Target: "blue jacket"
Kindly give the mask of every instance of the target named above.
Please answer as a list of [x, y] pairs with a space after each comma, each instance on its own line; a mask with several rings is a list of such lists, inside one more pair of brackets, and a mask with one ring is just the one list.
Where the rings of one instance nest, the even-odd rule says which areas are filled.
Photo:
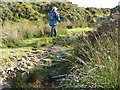
[[53, 12], [55, 16], [55, 17], [53, 20], [49, 20], [49, 25], [52, 26], [54, 25], [55, 27], [57, 25], [57, 21], [60, 22], [61, 22], [60, 18], [58, 14], [58, 13], [53, 10], [50, 12]]

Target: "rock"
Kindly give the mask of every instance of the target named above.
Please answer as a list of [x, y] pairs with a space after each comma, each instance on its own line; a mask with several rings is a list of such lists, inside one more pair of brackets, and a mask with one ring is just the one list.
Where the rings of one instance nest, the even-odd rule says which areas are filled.
[[44, 64], [51, 64], [52, 63], [51, 59], [45, 59], [41, 60]]
[[27, 69], [32, 69], [34, 67], [28, 66]]
[[29, 60], [32, 61], [36, 61], [37, 58], [35, 57], [30, 57]]
[[37, 54], [39, 52], [35, 51], [30, 53], [34, 54]]
[[2, 73], [2, 75], [6, 73], [5, 71], [7, 70], [3, 70]]
[[24, 71], [28, 71], [24, 68], [19, 68], [19, 70]]
[[9, 67], [13, 66], [9, 63], [6, 65]]
[[42, 44], [41, 43], [41, 47], [47, 46], [46, 45], [46, 43]]
[[75, 37], [71, 37], [68, 39], [73, 39], [78, 38], [76, 36]]
[[30, 52], [26, 50], [25, 50], [24, 52]]
[[44, 51], [42, 50], [37, 50], [38, 53], [44, 53]]
[[45, 62], [47, 61], [43, 59], [39, 61]]
[[3, 71], [1, 69], [0, 72], [0, 77], [2, 75]]
[[19, 57], [17, 56], [12, 56], [16, 59]]
[[50, 50], [49, 48], [48, 52], [52, 52], [54, 50]]
[[67, 26], [68, 29], [77, 28], [74, 26]]
[[66, 59], [62, 58], [59, 60], [64, 61], [69, 61]]
[[28, 51], [27, 55], [31, 55], [30, 51], [29, 53]]
[[21, 56], [26, 59], [29, 57], [25, 56]]
[[54, 61], [56, 60], [52, 61], [52, 63], [58, 63], [60, 61]]
[[18, 59], [17, 61], [22, 61], [22, 59]]
[[20, 49], [20, 52], [24, 52], [24, 50], [22, 49]]
[[14, 53], [12, 50], [10, 53]]
[[14, 71], [14, 67], [12, 67], [8, 68], [12, 71]]
[[64, 63], [68, 61], [66, 60], [64, 60], [64, 59], [60, 61], [60, 63]]
[[13, 57], [9, 57], [10, 60], [16, 60], [16, 57], [14, 55]]
[[36, 48], [31, 49], [36, 51], [38, 49]]
[[39, 59], [43, 56], [40, 54], [36, 55], [37, 58]]
[[19, 61], [26, 62], [25, 58], [21, 58], [16, 61]]
[[34, 66], [33, 62], [28, 61], [26, 62], [28, 66]]
[[[0, 90], [5, 90], [5, 89], [10, 88], [11, 88], [10, 84], [8, 82], [5, 78], [1, 78], [0, 81]], [[4, 88], [4, 89], [3, 89], [3, 88]]]
[[1, 86], [2, 88], [2, 83], [3, 79], [0, 74], [0, 90], [2, 89]]
[[37, 48], [37, 46], [33, 46], [33, 48]]
[[28, 55], [28, 57], [33, 57], [33, 55]]
[[21, 68], [26, 68], [27, 66], [27, 64], [23, 64], [22, 63]]

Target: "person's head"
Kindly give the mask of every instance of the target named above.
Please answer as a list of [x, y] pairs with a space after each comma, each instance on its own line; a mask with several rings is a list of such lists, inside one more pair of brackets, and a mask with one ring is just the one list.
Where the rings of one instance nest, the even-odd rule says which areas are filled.
[[57, 11], [57, 8], [55, 7], [54, 6], [52, 10]]

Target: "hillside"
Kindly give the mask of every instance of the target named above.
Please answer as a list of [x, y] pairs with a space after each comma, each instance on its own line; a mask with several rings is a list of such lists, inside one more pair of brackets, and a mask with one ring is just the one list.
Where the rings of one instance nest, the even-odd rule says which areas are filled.
[[[59, 2], [44, 3], [42, 2], [24, 3], [20, 2], [16, 3], [12, 2], [13, 3], [2, 3], [1, 2], [0, 7], [2, 7], [0, 11], [2, 12], [2, 16], [0, 19], [1, 23], [2, 21], [2, 27], [3, 25], [2, 31], [4, 31], [2, 34], [3, 40], [3, 47], [6, 47], [4, 44], [8, 46], [9, 47], [14, 47], [13, 45], [9, 45], [6, 43], [17, 43], [22, 40], [29, 38], [38, 37], [45, 35], [48, 35], [50, 29], [48, 25], [47, 15], [50, 11], [54, 6], [58, 7], [58, 12], [62, 21], [63, 22], [59, 25], [58, 26], [58, 30], [60, 34], [62, 34], [66, 33], [66, 31], [62, 31], [61, 33], [61, 29], [63, 29], [70, 27], [75, 27], [73, 28], [82, 27], [90, 27], [94, 25], [97, 21], [98, 20], [103, 17], [108, 16], [110, 12], [109, 9], [97, 8], [90, 8], [78, 7], [78, 6], [71, 3], [67, 3], [63, 2], [59, 3]], [[21, 23], [26, 23], [24, 24]], [[16, 34], [15, 36], [13, 35]]]
[[16, 21], [22, 18], [32, 20], [37, 20], [45, 17], [52, 8], [54, 6], [58, 7], [59, 8], [58, 11], [63, 21], [70, 20], [74, 20], [72, 21], [79, 20], [84, 20], [89, 21], [89, 22], [93, 20], [93, 17], [101, 17], [109, 14], [109, 9], [99, 8], [100, 9], [94, 8], [87, 8], [79, 7], [76, 5], [74, 5], [70, 3], [64, 3], [66, 2], [62, 3], [54, 2], [48, 3], [36, 2], [34, 3], [4, 3], [0, 4], [1, 8], [2, 6], [3, 11], [2, 18], [0, 18], [4, 21], [5, 20], [9, 20]]
[[[119, 71], [118, 62], [118, 52], [119, 54], [118, 45], [118, 31], [120, 27], [119, 20], [119, 9], [118, 11], [119, 6], [111, 9], [97, 8], [90, 7], [86, 8], [82, 7], [77, 7], [79, 6], [69, 3], [63, 3], [53, 2], [49, 3], [38, 2], [34, 3], [1, 3], [0, 5], [2, 8], [3, 14], [1, 18], [2, 24], [2, 40], [0, 49], [2, 53], [0, 59], [1, 59], [0, 66], [0, 77], [1, 81], [0, 83], [0, 87], [5, 88], [33, 88], [31, 89], [38, 88], [52, 89], [65, 88], [99, 88], [103, 89], [108, 88], [119, 88], [119, 79], [120, 79], [118, 75]], [[47, 14], [50, 10], [54, 6], [58, 7], [58, 12], [62, 20], [62, 23], [58, 24], [57, 27], [59, 35], [56, 37], [49, 37], [50, 28], [48, 25]]]

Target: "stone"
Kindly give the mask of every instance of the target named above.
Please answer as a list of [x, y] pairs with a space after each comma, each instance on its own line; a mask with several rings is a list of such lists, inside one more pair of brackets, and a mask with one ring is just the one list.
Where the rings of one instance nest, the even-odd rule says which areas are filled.
[[25, 71], [27, 70], [25, 68], [21, 68], [18, 70]]
[[25, 56], [21, 56], [26, 59], [29, 57]]
[[18, 59], [17, 61], [22, 61], [22, 59]]
[[12, 50], [10, 53], [14, 53]]
[[37, 54], [39, 52], [35, 51], [30, 53], [34, 54]]
[[54, 50], [50, 50], [49, 48], [48, 52], [52, 52]]
[[68, 29], [77, 28], [74, 26], [67, 26]]
[[28, 66], [33, 66], [34, 65], [33, 62], [28, 61], [26, 62]]
[[28, 66], [27, 69], [32, 69], [34, 67]]
[[31, 49], [36, 51], [38, 49], [36, 48]]

